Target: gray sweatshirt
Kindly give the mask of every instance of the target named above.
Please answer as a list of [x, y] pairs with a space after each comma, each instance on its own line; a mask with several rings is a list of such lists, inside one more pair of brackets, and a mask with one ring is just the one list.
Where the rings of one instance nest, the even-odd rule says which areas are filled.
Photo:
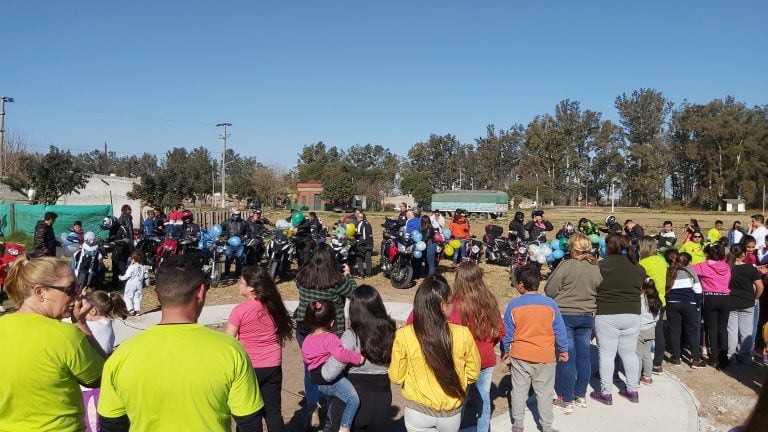
[[549, 277], [545, 289], [545, 294], [555, 300], [562, 314], [581, 314], [594, 313], [596, 309], [596, 291], [602, 280], [600, 269], [598, 265], [592, 264], [585, 260], [568, 259], [561, 262]]
[[[340, 362], [332, 356], [323, 364], [321, 371], [323, 378], [328, 381], [332, 381], [341, 374], [348, 368], [348, 373], [353, 374], [361, 374], [380, 375], [388, 373], [387, 366], [374, 364], [367, 359], [361, 366], [355, 366]], [[360, 352], [360, 342], [352, 329], [346, 329], [340, 338], [343, 346], [350, 351]]]

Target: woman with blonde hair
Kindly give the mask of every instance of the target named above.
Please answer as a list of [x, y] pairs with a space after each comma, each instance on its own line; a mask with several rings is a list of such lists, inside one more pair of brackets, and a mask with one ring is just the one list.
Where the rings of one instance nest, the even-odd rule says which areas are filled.
[[[4, 379], [0, 392], [0, 430], [71, 431], [81, 431], [85, 428], [83, 403], [79, 382], [90, 388], [98, 387], [105, 356], [85, 321], [92, 307], [81, 295], [69, 263], [50, 257], [44, 257], [30, 260], [20, 257], [15, 261], [8, 274], [5, 287], [10, 298], [18, 307], [18, 312], [0, 317], [0, 338], [3, 342], [0, 355], [3, 360]], [[70, 316], [74, 325], [60, 321], [64, 316]]]
[[455, 279], [452, 296], [453, 306], [451, 314], [448, 318], [448, 322], [460, 324], [469, 327], [478, 349], [481, 361], [479, 377], [473, 386], [476, 392], [470, 393], [470, 398], [474, 398], [476, 393], [480, 398], [477, 412], [477, 432], [487, 432], [490, 428], [490, 418], [491, 408], [490, 394], [493, 372], [496, 362], [494, 347], [505, 334], [505, 328], [496, 298], [483, 281], [483, 270], [475, 263], [467, 261], [459, 265], [455, 274]]
[[592, 244], [588, 237], [581, 233], [573, 233], [569, 239], [570, 258], [561, 262], [548, 279], [544, 293], [555, 300], [561, 312], [568, 336], [569, 358], [567, 362], [557, 362], [555, 389], [558, 396], [554, 404], [568, 414], [574, 412], [574, 403], [582, 408], [586, 408], [586, 393], [591, 373], [590, 350], [590, 341], [595, 323], [594, 314], [597, 307], [596, 302], [597, 288], [603, 280], [595, 257], [591, 254]]

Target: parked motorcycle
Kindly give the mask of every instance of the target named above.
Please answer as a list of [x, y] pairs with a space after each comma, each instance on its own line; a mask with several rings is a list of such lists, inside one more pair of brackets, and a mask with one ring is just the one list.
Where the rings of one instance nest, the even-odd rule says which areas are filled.
[[201, 230], [201, 235], [198, 244], [203, 271], [209, 279], [212, 287], [217, 287], [220, 283], [224, 265], [223, 254], [226, 248], [225, 242], [217, 239], [208, 230]]
[[400, 232], [397, 220], [385, 218], [383, 239], [381, 248], [380, 263], [381, 268], [385, 276], [389, 278], [393, 287], [400, 289], [410, 287], [413, 274], [412, 259], [415, 246], [408, 233], [404, 233]]
[[481, 260], [483, 249], [483, 243], [475, 238], [477, 237], [473, 235], [465, 241], [466, 255], [462, 258], [462, 262], [467, 261], [479, 264]]
[[345, 237], [341, 238], [335, 236], [331, 238], [330, 244], [334, 254], [337, 264], [341, 270], [346, 263], [350, 268], [354, 265], [352, 261], [354, 256], [353, 241]]
[[293, 238], [287, 236], [283, 230], [275, 230], [270, 241], [267, 245], [266, 252], [267, 262], [268, 260], [267, 269], [271, 278], [276, 281], [277, 277], [284, 278], [287, 276], [291, 263], [295, 256], [295, 244]]

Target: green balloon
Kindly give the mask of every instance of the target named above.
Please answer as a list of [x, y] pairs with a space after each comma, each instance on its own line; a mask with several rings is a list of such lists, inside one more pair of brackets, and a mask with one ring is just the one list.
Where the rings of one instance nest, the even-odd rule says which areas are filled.
[[301, 224], [304, 220], [304, 216], [302, 212], [297, 210], [298, 211], [295, 211], [291, 217], [291, 224], [295, 227]]
[[560, 239], [561, 250], [567, 250], [569, 243], [569, 239], [564, 237]]
[[594, 244], [598, 244], [600, 239], [599, 235], [595, 234], [590, 234], [589, 237], [590, 242]]

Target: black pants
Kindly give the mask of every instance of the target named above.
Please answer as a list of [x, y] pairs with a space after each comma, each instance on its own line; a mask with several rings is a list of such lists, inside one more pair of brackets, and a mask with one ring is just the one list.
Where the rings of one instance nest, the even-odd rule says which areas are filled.
[[659, 313], [659, 318], [656, 324], [655, 329], [655, 349], [653, 363], [654, 366], [662, 366], [666, 349], [665, 335], [664, 328], [665, 322], [664, 315], [666, 307], [662, 307]]
[[[386, 374], [375, 375], [361, 374], [349, 374], [347, 377], [356, 389], [360, 400], [360, 406], [354, 420], [351, 430], [358, 432], [362, 431], [369, 432], [392, 431], [390, 407], [392, 403], [392, 395], [389, 380]], [[335, 431], [339, 429], [340, 420], [345, 404], [335, 397], [332, 402], [332, 409], [331, 430]]]
[[285, 432], [285, 427], [281, 411], [282, 368], [280, 365], [272, 367], [254, 368], [255, 373], [258, 381], [259, 387], [264, 403], [263, 411], [266, 422], [268, 432]]
[[704, 321], [707, 328], [709, 352], [709, 356], [710, 362], [718, 362], [727, 357], [728, 336], [727, 327], [731, 306], [730, 296], [726, 295], [709, 295], [705, 294], [703, 308]]
[[681, 359], [681, 338], [684, 333], [690, 346], [691, 352], [691, 361], [701, 360], [701, 352], [698, 333], [699, 327], [698, 322], [700, 318], [699, 312], [697, 305], [686, 302], [668, 302], [666, 308], [666, 314], [670, 329], [670, 342], [672, 359]]
[[355, 256], [356, 261], [356, 265], [358, 273], [367, 276], [372, 276], [372, 263], [371, 259], [372, 251], [372, 246], [364, 245], [360, 245], [356, 251]]

